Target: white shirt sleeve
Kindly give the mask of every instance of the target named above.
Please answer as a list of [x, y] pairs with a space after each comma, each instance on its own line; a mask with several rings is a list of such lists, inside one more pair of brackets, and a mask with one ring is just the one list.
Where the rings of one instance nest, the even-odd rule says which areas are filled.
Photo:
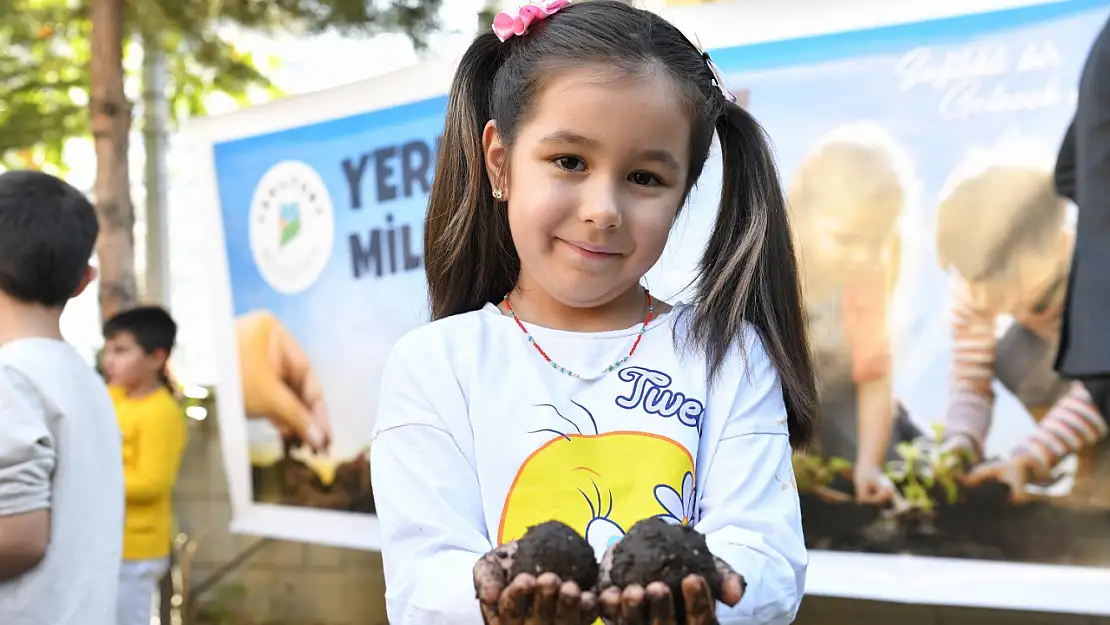
[[0, 364], [0, 466], [0, 516], [10, 516], [49, 508], [51, 504], [51, 486], [55, 463], [54, 438], [48, 426], [46, 412], [36, 392], [20, 374]]
[[728, 414], [720, 436], [711, 442], [703, 439], [698, 467], [705, 471], [700, 481], [699, 520], [695, 528], [704, 533], [711, 552], [729, 564], [746, 581], [746, 591], [740, 603], [731, 609], [719, 603], [718, 617], [722, 625], [785, 625], [794, 621], [804, 593], [808, 557], [802, 533], [800, 503], [793, 472], [785, 405], [779, 378], [755, 332], [751, 330], [747, 361], [728, 366], [739, 375], [723, 375], [717, 387], [730, 397], [713, 403]]
[[379, 408], [371, 452], [373, 490], [381, 532], [388, 620], [392, 625], [480, 625], [483, 621], [473, 585], [473, 568], [479, 558], [493, 548], [486, 530], [477, 474], [474, 462], [464, 398], [450, 369], [429, 370], [427, 353], [421, 358], [422, 366], [419, 370], [413, 365], [405, 347], [409, 342], [403, 341], [394, 348], [383, 373]]

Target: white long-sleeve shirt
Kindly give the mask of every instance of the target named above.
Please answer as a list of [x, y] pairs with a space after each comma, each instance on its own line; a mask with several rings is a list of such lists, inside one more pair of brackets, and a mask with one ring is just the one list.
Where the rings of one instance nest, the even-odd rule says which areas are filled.
[[778, 377], [754, 329], [749, 328], [743, 352], [736, 348], [713, 386], [707, 380], [705, 360], [697, 351], [676, 349], [674, 326], [682, 337], [686, 307], [680, 306], [650, 323], [633, 357], [608, 375], [593, 376], [627, 353], [641, 327], [601, 333], [574, 333], [526, 325], [536, 341], [556, 362], [584, 376], [577, 380], [555, 370], [540, 355], [512, 319], [492, 306], [432, 323], [406, 334], [395, 346], [385, 368], [371, 456], [373, 487], [382, 535], [388, 618], [393, 625], [481, 624], [471, 573], [477, 559], [495, 546], [521, 537], [530, 526], [556, 518], [581, 532], [599, 555], [637, 521], [654, 515], [691, 524], [705, 535], [710, 550], [744, 577], [748, 590], [736, 608], [718, 607], [722, 624], [780, 625], [792, 622], [802, 599], [807, 564], [782, 391]]

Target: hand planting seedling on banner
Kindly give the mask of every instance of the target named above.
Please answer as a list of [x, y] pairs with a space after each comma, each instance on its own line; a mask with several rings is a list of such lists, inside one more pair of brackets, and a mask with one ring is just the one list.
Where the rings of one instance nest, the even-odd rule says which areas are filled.
[[285, 440], [302, 441], [318, 453], [329, 448], [332, 433], [321, 386], [304, 351], [273, 313], [260, 309], [237, 317], [235, 324], [245, 411], [248, 418], [265, 418], [271, 421]]
[[883, 504], [889, 502], [895, 494], [894, 487], [881, 466], [871, 462], [861, 462], [854, 467], [853, 474], [854, 489], [859, 502], [867, 504]]
[[956, 437], [945, 440], [939, 447], [944, 459], [943, 464], [949, 473], [956, 476], [960, 485], [965, 488], [978, 488], [991, 483], [1007, 487], [1009, 494], [1009, 500], [1016, 504], [1027, 503], [1031, 498], [1025, 486], [1034, 483], [1043, 483], [1051, 480], [1051, 473], [1031, 455], [1016, 452], [1009, 457], [992, 459], [976, 463], [974, 454], [963, 440]]
[[1052, 476], [1039, 461], [1027, 454], [1015, 453], [1009, 457], [988, 461], [973, 468], [962, 480], [967, 487], [977, 487], [992, 481], [1009, 487], [1011, 501], [1016, 504], [1026, 504], [1031, 498], [1026, 485], [1050, 481]]
[[978, 486], [988, 482], [997, 482], [1005, 485], [1009, 488], [1011, 501], [1015, 503], [1024, 503], [1029, 499], [1024, 487], [1030, 480], [1030, 474], [1033, 469], [1031, 465], [1022, 462], [1019, 457], [1005, 459], [986, 462], [976, 467], [962, 479], [963, 483], [968, 486]]

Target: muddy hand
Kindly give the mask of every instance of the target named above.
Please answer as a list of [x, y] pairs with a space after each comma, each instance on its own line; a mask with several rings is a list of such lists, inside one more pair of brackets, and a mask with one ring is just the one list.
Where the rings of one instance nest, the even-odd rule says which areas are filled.
[[295, 339], [271, 312], [259, 309], [236, 318], [236, 331], [245, 410], [248, 417], [269, 419], [286, 439], [298, 439], [306, 443], [315, 451], [325, 451], [329, 446], [332, 433], [321, 386], [304, 351]]
[[[638, 585], [632, 585], [622, 589], [612, 585], [604, 562], [611, 557], [608, 551], [602, 565], [602, 589], [600, 598], [601, 612], [608, 622], [618, 625], [711, 625], [717, 623], [716, 608], [708, 583], [702, 576], [692, 575], [683, 580], [682, 591], [686, 614], [685, 623], [676, 623], [673, 598], [669, 588], [661, 582], [653, 582], [645, 588]], [[722, 579], [722, 602], [729, 606], [735, 606], [742, 598], [745, 588], [744, 580], [721, 559], [715, 560]]]
[[[649, 621], [649, 608], [646, 591], [641, 585], [631, 585], [622, 589], [611, 585], [601, 590], [600, 598], [601, 612], [607, 623], [614, 623], [618, 625], [647, 625]], [[674, 617], [672, 613], [670, 623], [664, 622], [664, 625], [670, 625], [674, 623]], [[667, 593], [669, 598], [669, 589]]]
[[515, 542], [495, 549], [481, 559], [474, 568], [474, 584], [485, 623], [492, 625], [587, 625], [598, 618], [598, 606], [596, 597], [592, 591], [583, 591], [573, 582], [563, 582], [554, 574], [546, 573], [538, 577], [522, 573], [508, 582], [509, 573], [517, 547]]
[[746, 583], [743, 577], [737, 573], [725, 562], [719, 558], [714, 557], [715, 561], [716, 567], [721, 577], [721, 602], [730, 607], [736, 606], [742, 599], [746, 590]]
[[631, 585], [622, 590], [612, 586], [603, 591], [601, 597], [602, 612], [607, 622], [619, 625], [677, 625], [672, 593], [666, 584], [654, 581], [645, 588], [639, 585]]
[[509, 573], [517, 548], [517, 542], [510, 542], [491, 551], [482, 557], [474, 567], [473, 578], [476, 594], [486, 623], [492, 624], [501, 622], [498, 617], [500, 600], [507, 587]]
[[668, 586], [661, 582], [652, 582], [646, 587], [634, 584], [621, 589], [612, 585], [601, 593], [601, 611], [607, 622], [617, 625], [713, 625], [717, 623], [715, 604], [708, 585], [703, 577], [691, 574], [681, 583], [686, 615], [684, 623], [677, 623], [674, 605], [674, 598]]

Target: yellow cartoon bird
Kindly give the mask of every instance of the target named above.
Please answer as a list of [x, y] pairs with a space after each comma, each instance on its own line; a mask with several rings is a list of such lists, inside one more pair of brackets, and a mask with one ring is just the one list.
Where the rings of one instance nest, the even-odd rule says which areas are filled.
[[571, 425], [570, 433], [554, 429], [536, 430], [534, 434], [550, 434], [552, 438], [534, 452], [521, 466], [505, 499], [498, 535], [499, 545], [521, 538], [530, 527], [549, 520], [558, 520], [584, 535], [599, 557], [634, 524], [642, 519], [655, 516], [673, 523], [691, 524], [695, 522], [695, 497], [694, 460], [689, 450], [674, 440], [652, 433], [629, 431], [598, 432], [594, 417], [584, 406], [572, 401], [590, 422], [584, 429], [549, 404], [540, 405]]

